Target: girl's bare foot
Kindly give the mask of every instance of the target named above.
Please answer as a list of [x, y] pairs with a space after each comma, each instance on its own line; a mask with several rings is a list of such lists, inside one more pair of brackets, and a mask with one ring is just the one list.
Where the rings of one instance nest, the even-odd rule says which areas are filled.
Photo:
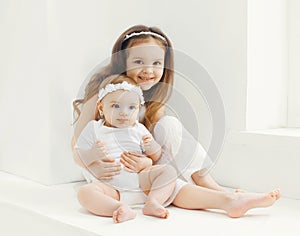
[[235, 193], [245, 193], [247, 191], [240, 189], [235, 189]]
[[229, 216], [235, 218], [243, 216], [247, 211], [253, 208], [266, 207], [268, 207], [274, 204], [274, 202], [280, 198], [280, 189], [276, 189], [268, 193], [249, 193], [245, 192], [241, 193], [234, 193], [235, 197], [231, 201], [231, 202], [226, 210]]
[[130, 206], [125, 205], [121, 205], [118, 209], [113, 212], [113, 216], [112, 216], [115, 223], [119, 223], [133, 219], [136, 217], [136, 212], [129, 207]]
[[147, 200], [143, 209], [143, 213], [144, 215], [153, 216], [160, 218], [168, 218], [169, 214], [169, 211], [161, 205], [155, 200]]

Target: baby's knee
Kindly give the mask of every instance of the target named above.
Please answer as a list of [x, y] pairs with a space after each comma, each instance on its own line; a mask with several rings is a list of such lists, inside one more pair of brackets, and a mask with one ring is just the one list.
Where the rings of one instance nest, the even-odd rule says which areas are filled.
[[83, 206], [85, 206], [85, 204], [88, 200], [88, 198], [90, 190], [89, 186], [87, 186], [90, 184], [85, 185], [81, 187], [80, 188], [77, 194], [77, 196], [79, 203]]
[[89, 183], [91, 184], [87, 184], [81, 187], [80, 188], [77, 194], [78, 199], [81, 205], [85, 206], [92, 194], [95, 190], [103, 193], [104, 192], [102, 188], [98, 186], [93, 183]]
[[161, 172], [171, 180], [175, 180], [177, 177], [177, 172], [175, 168], [173, 166], [165, 164], [166, 165], [160, 165], [161, 167]]

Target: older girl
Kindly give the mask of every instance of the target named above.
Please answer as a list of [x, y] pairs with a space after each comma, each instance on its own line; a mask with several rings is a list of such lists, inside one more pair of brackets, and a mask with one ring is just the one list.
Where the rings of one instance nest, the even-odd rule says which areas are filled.
[[[208, 174], [202, 175], [207, 167], [204, 163], [210, 163], [204, 159], [205, 153], [201, 145], [192, 138], [182, 143], [182, 136], [185, 131], [178, 119], [165, 115], [165, 105], [172, 93], [174, 63], [172, 45], [170, 41], [164, 33], [157, 28], [138, 25], [130, 28], [120, 35], [113, 48], [110, 63], [93, 76], [85, 88], [85, 98], [74, 101], [74, 108], [78, 115], [74, 135], [73, 143], [75, 143], [82, 130], [90, 120], [93, 120], [96, 110], [97, 95], [99, 91], [99, 86], [103, 79], [112, 74], [125, 74], [137, 82], [143, 90], [145, 98], [145, 110], [141, 114], [141, 121], [151, 132], [163, 150], [159, 163], [171, 163], [176, 169], [181, 182], [177, 182], [177, 194], [172, 203], [176, 206], [188, 209], [222, 209], [231, 217], [239, 217], [245, 214], [249, 209], [257, 207], [266, 207], [272, 205], [280, 196], [279, 190], [275, 190], [268, 193], [257, 194], [253, 193], [228, 193], [211, 178]], [[74, 152], [75, 162], [84, 167], [88, 166], [97, 178], [101, 180], [111, 179], [120, 173], [120, 166], [103, 153], [92, 151], [79, 156]], [[124, 165], [138, 172], [138, 166], [143, 157], [134, 153], [124, 153], [123, 158]], [[97, 192], [91, 184], [89, 188], [85, 188], [85, 194], [93, 194], [97, 199]], [[103, 143], [99, 143], [98, 148], [103, 148]], [[187, 152], [180, 152], [182, 147]], [[77, 106], [81, 104], [81, 109]], [[190, 182], [195, 184], [186, 183]]]

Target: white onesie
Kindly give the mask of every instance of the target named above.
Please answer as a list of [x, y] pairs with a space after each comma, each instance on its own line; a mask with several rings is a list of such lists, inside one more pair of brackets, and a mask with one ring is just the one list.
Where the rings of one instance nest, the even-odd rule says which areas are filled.
[[[108, 127], [103, 125], [103, 120], [96, 121], [94, 120], [89, 122], [82, 132], [78, 139], [76, 144], [76, 148], [81, 149], [90, 149], [94, 145], [97, 140], [103, 141], [107, 151], [108, 151], [108, 157], [113, 158], [119, 163], [121, 154], [125, 151], [132, 151], [138, 153], [142, 153], [142, 137], [147, 134], [151, 135], [144, 125], [140, 123], [136, 122], [133, 126], [124, 128], [120, 128]], [[127, 190], [136, 191], [140, 190], [139, 186], [138, 173], [129, 172], [122, 167], [121, 173], [119, 175], [115, 175], [113, 179], [105, 181], [117, 189], [122, 191]], [[85, 168], [83, 171], [84, 176], [88, 182], [95, 182], [99, 181], [88, 171]]]

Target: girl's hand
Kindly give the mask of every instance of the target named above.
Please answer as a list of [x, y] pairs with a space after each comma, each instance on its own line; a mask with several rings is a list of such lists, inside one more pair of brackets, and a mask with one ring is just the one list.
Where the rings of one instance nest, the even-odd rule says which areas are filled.
[[105, 157], [103, 158], [98, 160], [89, 165], [87, 168], [97, 179], [102, 180], [112, 180], [114, 175], [116, 175], [120, 174], [121, 166], [121, 164], [120, 163], [116, 163], [114, 159], [113, 158]]
[[124, 165], [125, 169], [131, 172], [139, 172], [145, 168], [148, 167], [152, 165], [152, 160], [146, 156], [142, 154], [131, 152], [123, 152], [121, 156], [121, 158], [120, 162]]
[[121, 163], [115, 163], [115, 160], [106, 156], [108, 153], [102, 141], [99, 140], [95, 142], [95, 144], [89, 149], [76, 149], [77, 152], [80, 159], [84, 165], [84, 167], [92, 173], [97, 179], [102, 180], [110, 180], [112, 179], [114, 175], [120, 174], [121, 167]]

